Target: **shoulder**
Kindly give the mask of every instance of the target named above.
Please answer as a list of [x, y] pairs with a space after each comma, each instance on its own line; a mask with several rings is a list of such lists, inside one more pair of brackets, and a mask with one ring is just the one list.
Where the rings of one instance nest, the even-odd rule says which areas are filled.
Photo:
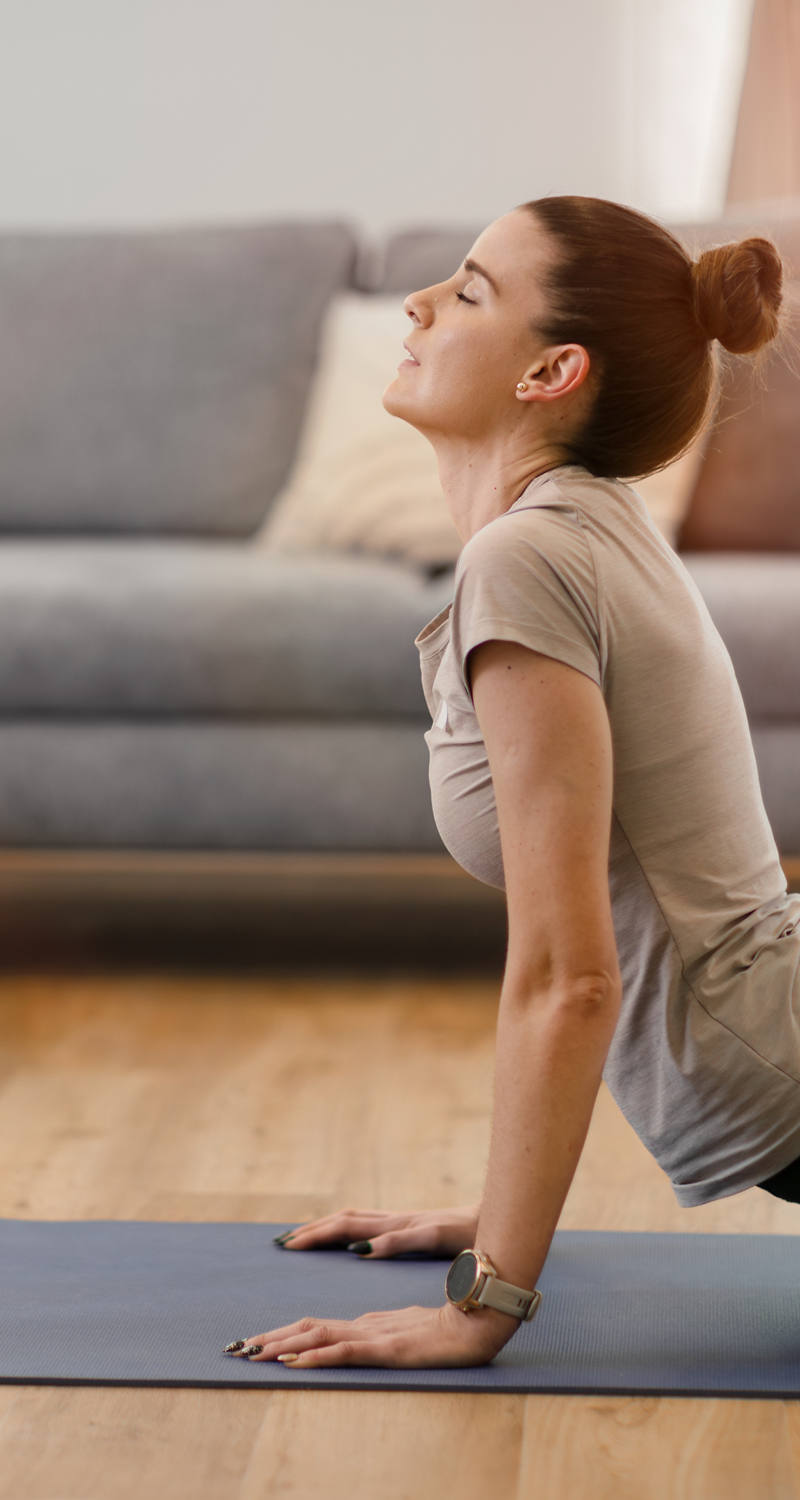
[[538, 570], [549, 563], [557, 567], [561, 565], [568, 574], [570, 567], [584, 568], [590, 559], [589, 543], [577, 508], [561, 505], [550, 507], [539, 506], [507, 512], [488, 523], [473, 534], [463, 546], [456, 561], [455, 582], [469, 573], [518, 568]]
[[555, 626], [558, 616], [569, 615], [596, 637], [599, 632], [599, 601], [596, 565], [576, 508], [536, 506], [524, 510], [508, 511], [473, 533], [458, 555], [453, 582], [453, 625], [477, 612], [521, 620], [538, 614], [543, 625]]

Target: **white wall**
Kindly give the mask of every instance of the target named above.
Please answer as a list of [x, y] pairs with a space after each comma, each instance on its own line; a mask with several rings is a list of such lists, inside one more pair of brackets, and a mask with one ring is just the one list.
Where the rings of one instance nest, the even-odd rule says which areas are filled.
[[663, 218], [697, 218], [722, 208], [753, 0], [305, 0], [7, 0], [0, 0], [0, 220], [3, 227], [79, 226], [275, 217], [345, 217], [375, 236], [408, 223], [484, 223], [521, 201], [548, 193], [584, 193], [621, 200]]

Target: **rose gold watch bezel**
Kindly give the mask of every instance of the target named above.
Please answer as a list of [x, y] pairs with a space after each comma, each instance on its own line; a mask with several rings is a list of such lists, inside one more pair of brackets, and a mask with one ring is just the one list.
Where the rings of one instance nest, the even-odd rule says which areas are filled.
[[478, 1265], [475, 1284], [465, 1299], [453, 1305], [466, 1314], [473, 1312], [485, 1310], [486, 1304], [478, 1300], [479, 1295], [485, 1287], [489, 1273], [497, 1278], [497, 1272], [488, 1256], [474, 1247], [470, 1247], [469, 1253], [476, 1258]]

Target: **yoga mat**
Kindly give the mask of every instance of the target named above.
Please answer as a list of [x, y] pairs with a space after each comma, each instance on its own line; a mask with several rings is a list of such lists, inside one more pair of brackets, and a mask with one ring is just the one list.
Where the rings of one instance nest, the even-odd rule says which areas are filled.
[[135, 1221], [37, 1221], [0, 1219], [0, 1380], [8, 1383], [470, 1391], [789, 1397], [800, 1394], [800, 1236], [578, 1231], [557, 1231], [538, 1283], [544, 1299], [532, 1323], [523, 1323], [490, 1364], [458, 1368], [402, 1369], [348, 1366], [294, 1371], [273, 1361], [255, 1365], [222, 1353], [225, 1344], [307, 1316], [350, 1319], [364, 1312], [412, 1305], [441, 1306], [448, 1260], [415, 1255], [370, 1262], [344, 1249], [286, 1251], [271, 1242], [289, 1223], [187, 1223]]

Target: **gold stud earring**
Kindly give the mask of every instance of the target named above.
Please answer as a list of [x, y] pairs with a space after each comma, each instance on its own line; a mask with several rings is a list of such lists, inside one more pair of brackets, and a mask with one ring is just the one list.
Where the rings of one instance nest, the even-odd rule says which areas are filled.
[[518, 382], [516, 388], [518, 390], [523, 390], [527, 389], [527, 382]]

